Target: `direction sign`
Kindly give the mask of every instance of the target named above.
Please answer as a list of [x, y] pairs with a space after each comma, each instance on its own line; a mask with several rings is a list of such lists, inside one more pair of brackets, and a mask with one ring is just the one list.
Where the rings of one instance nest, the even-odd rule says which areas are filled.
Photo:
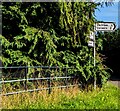
[[95, 30], [98, 31], [111, 31], [115, 30], [116, 26], [114, 22], [99, 22], [95, 24]]
[[94, 40], [94, 32], [92, 30], [90, 33], [90, 39], [93, 40]]
[[88, 41], [88, 46], [90, 47], [94, 47], [94, 42], [92, 41]]

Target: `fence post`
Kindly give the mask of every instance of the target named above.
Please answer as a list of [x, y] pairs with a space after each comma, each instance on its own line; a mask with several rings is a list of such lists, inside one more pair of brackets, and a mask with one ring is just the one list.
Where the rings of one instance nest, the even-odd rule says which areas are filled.
[[67, 88], [67, 81], [68, 83], [67, 74], [67, 68], [65, 68], [65, 77], [66, 75], [65, 84]]
[[[48, 70], [48, 75], [47, 73], [48, 77], [48, 94], [52, 93], [51, 92], [51, 74]], [[50, 68], [49, 67], [49, 69], [50, 69]]]
[[27, 74], [28, 70], [27, 69], [27, 65], [25, 68], [25, 79], [26, 79], [24, 83], [25, 87], [25, 90], [27, 90]]

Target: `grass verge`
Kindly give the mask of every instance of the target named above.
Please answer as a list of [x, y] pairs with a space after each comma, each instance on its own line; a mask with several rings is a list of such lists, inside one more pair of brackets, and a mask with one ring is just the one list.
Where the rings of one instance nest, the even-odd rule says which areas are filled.
[[105, 84], [102, 89], [97, 88], [96, 90], [90, 91], [82, 91], [77, 87], [65, 89], [53, 89], [50, 95], [48, 92], [44, 90], [42, 91], [30, 93], [25, 93], [13, 95], [7, 96], [2, 96], [2, 109], [40, 109], [119, 109], [120, 97], [120, 89], [116, 87], [109, 83]]

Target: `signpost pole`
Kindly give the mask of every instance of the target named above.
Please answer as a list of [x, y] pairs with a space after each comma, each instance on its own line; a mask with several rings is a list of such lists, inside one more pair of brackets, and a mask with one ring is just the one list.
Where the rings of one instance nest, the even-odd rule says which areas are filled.
[[96, 89], [96, 79], [95, 68], [96, 64], [95, 57], [96, 53], [95, 46], [95, 29], [94, 31], [94, 89]]
[[93, 39], [91, 40], [93, 41], [90, 40], [88, 43], [89, 48], [90, 47], [94, 47], [94, 89], [96, 89], [96, 84], [97, 78], [95, 72], [96, 63], [96, 59], [95, 55], [96, 57], [95, 43], [95, 37], [96, 31], [108, 31], [106, 32], [110, 31], [114, 31], [116, 28], [116, 26], [114, 22], [97, 22], [99, 23], [95, 23], [94, 26], [94, 30], [93, 34], [90, 35], [90, 39]]

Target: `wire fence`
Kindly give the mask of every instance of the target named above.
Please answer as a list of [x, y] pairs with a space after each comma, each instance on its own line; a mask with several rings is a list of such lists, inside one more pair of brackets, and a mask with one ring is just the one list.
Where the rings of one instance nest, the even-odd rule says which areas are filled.
[[69, 75], [71, 74], [69, 73], [72, 68], [60, 67], [54, 66], [56, 67], [44, 66], [20, 66], [18, 67], [0, 67], [0, 69], [2, 72], [2, 77], [0, 83], [2, 86], [1, 95], [11, 95], [26, 92], [31, 92], [43, 90], [48, 90], [48, 94], [50, 94], [53, 88], [65, 88], [72, 87], [78, 85], [78, 86], [80, 85], [78, 81], [77, 82], [77, 77]]

